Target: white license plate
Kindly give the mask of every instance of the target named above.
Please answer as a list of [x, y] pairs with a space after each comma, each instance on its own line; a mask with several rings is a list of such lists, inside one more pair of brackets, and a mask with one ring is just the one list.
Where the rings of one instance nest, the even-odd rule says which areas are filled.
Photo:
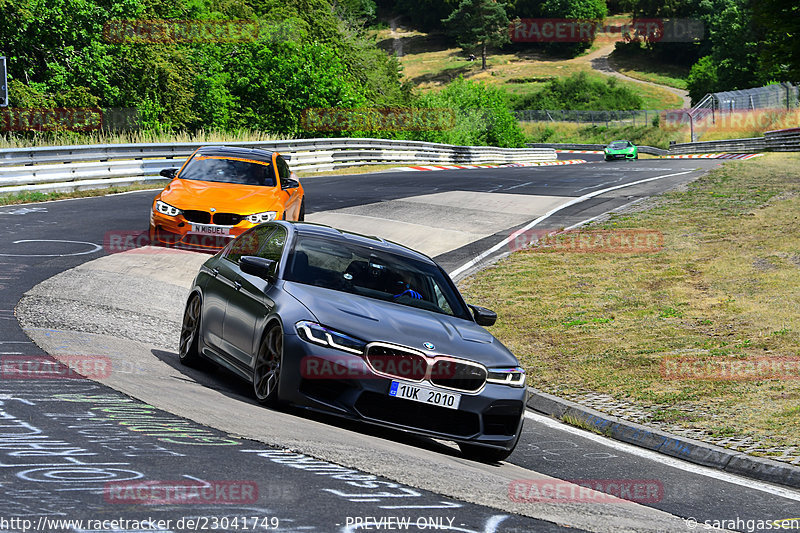
[[443, 407], [457, 410], [460, 402], [461, 394], [445, 392], [424, 386], [410, 384], [396, 381], [393, 380], [389, 391], [389, 395], [395, 397]]
[[230, 227], [224, 226], [210, 225], [204, 224], [192, 223], [191, 226], [192, 227], [191, 232], [195, 234], [212, 235], [230, 235]]

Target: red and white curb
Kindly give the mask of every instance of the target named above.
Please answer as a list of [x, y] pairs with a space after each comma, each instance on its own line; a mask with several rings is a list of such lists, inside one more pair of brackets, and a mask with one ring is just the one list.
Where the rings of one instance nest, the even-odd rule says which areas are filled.
[[397, 167], [390, 170], [411, 171], [430, 171], [443, 170], [466, 169], [493, 168], [510, 168], [534, 166], [550, 166], [576, 164], [586, 163], [586, 160], [576, 159], [574, 160], [548, 161], [544, 162], [518, 163], [495, 164], [475, 165], [433, 165], [423, 166]]
[[694, 154], [672, 155], [661, 156], [661, 158], [668, 159], [686, 159], [693, 158], [716, 159], [731, 159], [744, 160], [753, 158], [764, 155], [759, 153], [755, 154], [733, 154], [725, 153], [721, 154]]

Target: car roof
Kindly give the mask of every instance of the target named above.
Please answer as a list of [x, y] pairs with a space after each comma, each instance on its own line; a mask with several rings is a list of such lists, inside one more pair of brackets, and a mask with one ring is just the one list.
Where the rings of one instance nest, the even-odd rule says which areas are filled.
[[430, 257], [422, 253], [397, 243], [375, 236], [368, 236], [335, 228], [327, 225], [304, 222], [297, 222], [277, 221], [292, 228], [295, 233], [301, 235], [316, 236], [349, 242], [414, 259], [423, 261], [432, 264], [436, 264]]
[[238, 147], [215, 145], [210, 146], [204, 146], [199, 148], [197, 154], [206, 156], [237, 157], [270, 163], [275, 152], [262, 149]]

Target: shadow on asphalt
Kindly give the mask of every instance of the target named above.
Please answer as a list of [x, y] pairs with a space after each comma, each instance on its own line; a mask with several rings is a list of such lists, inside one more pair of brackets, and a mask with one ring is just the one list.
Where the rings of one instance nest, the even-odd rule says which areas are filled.
[[[412, 446], [454, 457], [462, 457], [457, 449], [441, 443], [433, 439], [398, 430], [386, 428], [361, 421], [353, 420], [294, 406], [281, 406], [278, 410], [283, 413], [322, 423], [342, 429]], [[227, 369], [211, 361], [203, 360], [194, 368], [181, 364], [177, 353], [153, 348], [150, 352], [158, 359], [182, 374], [188, 380], [210, 389], [215, 390], [234, 400], [254, 405], [258, 405], [251, 392], [251, 385]]]

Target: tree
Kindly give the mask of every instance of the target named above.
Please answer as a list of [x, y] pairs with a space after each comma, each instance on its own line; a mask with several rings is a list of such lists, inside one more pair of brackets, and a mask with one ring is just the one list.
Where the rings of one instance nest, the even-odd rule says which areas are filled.
[[795, 0], [761, 0], [752, 2], [754, 21], [759, 29], [765, 34], [763, 41], [764, 45], [761, 55], [762, 69], [774, 72], [774, 78], [792, 81], [800, 81], [800, 21], [800, 4]]
[[[606, 0], [538, 0], [537, 1], [518, 4], [518, 16], [525, 17], [564, 19], [587, 22], [601, 23], [607, 14]], [[592, 41], [582, 41], [575, 43], [556, 42], [550, 43], [545, 48], [550, 52], [562, 56], [573, 57], [592, 46]]]
[[480, 46], [482, 55], [482, 69], [486, 70], [486, 58], [487, 44], [498, 46], [511, 41], [507, 32], [510, 24], [506, 11], [506, 5], [492, 0], [462, 0], [458, 7], [447, 18], [442, 21], [449, 33], [455, 37], [460, 47], [465, 50]]

